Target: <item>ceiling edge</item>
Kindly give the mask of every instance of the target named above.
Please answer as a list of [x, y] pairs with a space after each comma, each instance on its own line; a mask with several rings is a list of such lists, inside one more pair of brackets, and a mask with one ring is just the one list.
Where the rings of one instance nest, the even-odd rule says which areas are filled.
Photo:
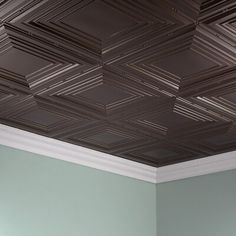
[[236, 151], [230, 152], [190, 161], [157, 168], [125, 159], [120, 158], [116, 156], [108, 154], [82, 147], [54, 139], [32, 133], [15, 128], [0, 124], [0, 144], [18, 149], [35, 153], [57, 159], [66, 161], [85, 166], [117, 174], [152, 183], [160, 183], [192, 177], [234, 169], [236, 169]]
[[228, 152], [203, 158], [185, 162], [157, 168], [157, 183], [162, 183], [177, 180], [193, 177], [220, 172], [228, 170], [236, 169], [236, 151], [231, 151], [233, 152]]
[[86, 148], [61, 141], [25, 131], [15, 128], [0, 124], [0, 144], [7, 146], [34, 153], [65, 161], [70, 162], [89, 167], [133, 178], [153, 183], [156, 183], [156, 168], [147, 165], [124, 159], [108, 154]]

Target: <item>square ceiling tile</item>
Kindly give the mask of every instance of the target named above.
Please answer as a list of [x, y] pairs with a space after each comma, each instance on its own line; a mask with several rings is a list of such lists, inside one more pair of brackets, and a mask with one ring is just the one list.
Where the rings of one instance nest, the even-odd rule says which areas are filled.
[[79, 130], [74, 134], [69, 137], [68, 136], [68, 140], [74, 143], [81, 143], [88, 147], [93, 147], [98, 150], [109, 151], [116, 149], [117, 150], [124, 150], [131, 145], [137, 146], [138, 144], [143, 142], [145, 138], [142, 134], [134, 132], [132, 129], [124, 129], [116, 124], [106, 123], [100, 121], [100, 122], [92, 124], [90, 127], [88, 126], [83, 130]]
[[51, 85], [50, 89], [44, 93], [47, 96], [51, 96], [55, 99], [62, 99], [68, 104], [85, 106], [86, 109], [91, 109], [95, 112], [99, 111], [102, 114], [109, 113], [114, 113], [118, 110], [140, 99], [146, 93], [141, 90], [137, 90], [135, 87], [136, 83], [132, 86], [132, 81], [126, 79], [118, 74], [98, 68], [81, 76], [75, 74], [75, 79], [68, 80], [64, 80], [63, 83], [59, 83], [55, 85]]
[[68, 16], [63, 19], [63, 22], [73, 27], [97, 38], [103, 40], [107, 39], [113, 35], [118, 33], [129, 27], [133, 26], [135, 23], [130, 17], [124, 14], [110, 6], [101, 1], [94, 1], [79, 9], [74, 12]]
[[0, 59], [0, 68], [7, 70], [7, 71], [15, 73], [25, 77], [26, 76], [35, 72], [41, 69], [50, 65], [51, 63], [48, 61], [38, 56], [36, 56], [27, 52], [14, 48], [12, 48], [7, 51], [1, 54]]
[[38, 108], [28, 112], [20, 116], [21, 119], [26, 120], [30, 122], [37, 123], [44, 126], [49, 126], [57, 123], [61, 121], [61, 120], [65, 118], [53, 113], [49, 112], [49, 111]]
[[177, 76], [182, 78], [188, 76], [196, 74], [203, 71], [211, 68], [217, 65], [213, 62], [205, 57], [197, 53], [192, 50], [184, 50], [184, 51], [176, 53], [159, 60], [155, 62], [155, 66], [157, 66], [164, 70], [165, 70]]
[[191, 159], [195, 156], [200, 156], [201, 154], [197, 152], [195, 152], [185, 147], [175, 144], [167, 142], [160, 142], [160, 139], [159, 142], [153, 143], [154, 144], [149, 144], [139, 147], [138, 147], [130, 152], [125, 154], [127, 156], [131, 158], [141, 158], [144, 162], [144, 163], [158, 167], [166, 165], [173, 164], [179, 162], [184, 161], [187, 159]]
[[215, 137], [211, 137], [207, 139], [206, 140], [208, 144], [209, 142], [209, 144], [218, 146], [232, 143], [235, 143], [236, 141], [235, 136], [236, 138], [236, 131], [235, 133], [231, 132], [227, 132], [226, 134], [222, 134], [214, 136]]
[[208, 146], [210, 148], [214, 150], [220, 150], [223, 148], [233, 148], [236, 143], [236, 127], [234, 124], [227, 129], [222, 130], [221, 132], [215, 133], [215, 134], [201, 140], [198, 141], [200, 141], [204, 144]]
[[122, 135], [118, 133], [118, 134], [108, 130], [104, 131], [103, 133], [99, 133], [89, 137], [89, 139], [98, 143], [99, 143], [107, 145], [111, 145], [117, 143], [122, 142], [127, 140], [127, 137], [123, 136], [120, 136]]
[[105, 84], [103, 84], [87, 90], [79, 94], [81, 96], [91, 100], [96, 103], [98, 103], [104, 105], [108, 105], [127, 98], [132, 97], [132, 95], [125, 92], [125, 91], [115, 87]]
[[172, 0], [157, 1], [95, 0], [41, 0], [0, 1], [1, 8], [0, 15], [2, 22], [0, 30], [0, 119], [2, 123], [32, 132], [90, 148], [155, 166], [167, 165], [221, 152], [235, 150], [236, 146], [234, 125], [236, 121], [235, 58], [235, 5], [232, 1], [194, 0], [190, 1]]
[[156, 159], [160, 159], [173, 156], [177, 154], [177, 153], [171, 150], [162, 148], [158, 148], [160, 149], [155, 149], [145, 152], [143, 152], [144, 155], [149, 157], [152, 158]]

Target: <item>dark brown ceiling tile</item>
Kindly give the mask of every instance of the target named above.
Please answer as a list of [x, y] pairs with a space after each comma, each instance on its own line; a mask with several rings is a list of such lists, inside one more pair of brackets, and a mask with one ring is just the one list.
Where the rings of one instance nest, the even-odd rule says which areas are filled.
[[25, 8], [26, 11], [26, 6], [31, 4], [34, 1], [25, 1], [23, 0], [15, 1], [1, 0], [0, 3], [0, 19], [2, 22], [9, 21], [20, 15], [23, 11], [18, 10], [21, 9], [23, 10]]
[[206, 129], [214, 125], [218, 122], [224, 122], [228, 121], [220, 117], [220, 115], [209, 112], [205, 109], [205, 110], [199, 105], [187, 100], [180, 98], [175, 99], [177, 100], [170, 100], [158, 105], [154, 103], [153, 106], [144, 112], [143, 113], [132, 116], [125, 120], [125, 122], [141, 130], [145, 133], [148, 133], [154, 137], [165, 139], [177, 139], [185, 137], [195, 133], [199, 130]]
[[[7, 87], [0, 85], [0, 107], [6, 105], [4, 106], [8, 105], [9, 106], [11, 102], [17, 101], [17, 99], [22, 98], [26, 96], [26, 94], [22, 93], [19, 92], [13, 89], [11, 89]], [[0, 113], [4, 111], [3, 110], [2, 108]]]
[[[210, 111], [215, 113], [222, 117], [224, 120], [229, 122], [232, 121], [236, 121], [236, 105], [232, 99], [232, 97], [227, 97], [226, 98], [227, 94], [222, 95], [224, 96], [213, 97], [209, 96], [210, 97], [198, 97], [195, 99], [194, 100], [202, 106], [209, 110]], [[228, 94], [230, 95], [234, 94], [232, 93]]]
[[196, 81], [192, 80], [186, 81], [186, 83], [182, 83], [179, 92], [179, 96], [186, 97], [190, 97], [190, 96], [194, 97], [201, 96], [217, 96], [223, 93], [229, 93], [236, 90], [236, 82], [235, 78], [236, 74], [236, 66], [232, 66], [234, 67], [225, 68], [219, 71], [214, 72], [209, 75], [204, 75], [199, 79]]
[[29, 122], [44, 126], [46, 127], [52, 125], [56, 123], [56, 124], [61, 121], [61, 117], [59, 115], [55, 114], [52, 113], [46, 110], [41, 109], [39, 108], [35, 108], [34, 110], [28, 111], [24, 114], [20, 116], [20, 120], [21, 119], [26, 122]]
[[107, 58], [104, 54], [108, 54], [108, 58], [114, 58], [123, 51], [124, 52], [131, 49], [135, 44], [137, 45], [144, 40], [145, 35], [153, 35], [157, 36], [177, 27], [181, 25], [189, 24], [195, 21], [199, 11], [199, 4], [193, 1], [189, 4], [185, 1], [176, 5], [174, 1], [134, 1], [108, 1], [104, 0], [88, 1], [80, 1], [70, 0], [68, 1], [47, 1], [42, 3], [35, 1], [24, 4], [20, 13], [10, 4], [8, 8], [13, 8], [12, 13], [3, 16], [3, 21], [13, 23], [19, 27], [36, 34], [40, 31], [40, 36], [52, 40], [62, 47], [64, 42], [76, 51], [79, 50], [81, 54], [87, 54], [83, 49], [88, 50], [93, 54], [99, 55], [101, 53]]
[[207, 70], [216, 66], [217, 64], [209, 60], [205, 57], [190, 49], [191, 50], [186, 50], [178, 52], [175, 54], [170, 55], [162, 59], [158, 60], [154, 64], [154, 65], [179, 77], [182, 78]]
[[56, 76], [58, 76], [66, 71], [68, 71], [75, 68], [79, 68], [83, 69], [84, 65], [79, 60], [75, 58], [71, 55], [68, 55], [49, 44], [43, 43], [25, 32], [21, 31], [17, 28], [10, 25], [6, 25], [5, 27], [1, 27], [0, 36], [3, 39], [0, 43], [0, 52], [1, 56], [0, 63], [1, 68], [0, 71], [0, 75], [3, 77], [4, 81], [8, 82], [11, 86], [15, 84], [19, 85], [23, 89], [28, 87], [33, 91], [37, 91], [38, 86], [42, 84], [46, 83]]
[[197, 152], [187, 148], [184, 148], [179, 145], [172, 144], [168, 143], [156, 142], [156, 144], [147, 145], [141, 148], [138, 148], [128, 153], [122, 154], [125, 156], [131, 159], [139, 159], [144, 163], [154, 166], [158, 167], [166, 165], [173, 164], [183, 161], [190, 160], [195, 158], [199, 158], [203, 156], [203, 154], [201, 151]]
[[[128, 28], [133, 27], [136, 23], [132, 18], [125, 14], [115, 9], [104, 2], [100, 1], [94, 1], [87, 4], [78, 8], [78, 9], [72, 11], [69, 15], [64, 17], [61, 22], [66, 24], [68, 27], [72, 27], [77, 29], [90, 35], [98, 39], [103, 41], [108, 39], [114, 35], [119, 33], [123, 31]], [[111, 22], [110, 19], [114, 19]]]
[[147, 47], [133, 55], [131, 55], [123, 59], [121, 58], [110, 64], [129, 74], [137, 78], [141, 77], [144, 82], [152, 85], [167, 93], [174, 95], [178, 94], [179, 92], [183, 93], [182, 87], [184, 88], [191, 84], [195, 85], [200, 81], [211, 76], [211, 74], [215, 74], [232, 68], [235, 66], [235, 62], [234, 52], [223, 45], [217, 42], [216, 38], [212, 37], [203, 27], [199, 26], [197, 28], [190, 26], [186, 26], [175, 32], [175, 37], [171, 36], [168, 40], [161, 42], [157, 40], [150, 43]]
[[236, 147], [236, 138], [235, 140], [236, 134], [236, 130], [235, 126], [232, 126], [226, 133], [215, 135], [216, 136], [206, 138], [203, 142], [211, 147], [212, 149], [221, 151], [227, 148], [228, 149], [234, 150]]
[[67, 79], [65, 75], [63, 82], [59, 81], [60, 82], [55, 81], [55, 86], [52, 84], [49, 88], [42, 92], [40, 92], [40, 96], [51, 96], [57, 99], [59, 98], [65, 101], [65, 103], [72, 103], [88, 107], [103, 114], [107, 114], [115, 110], [119, 109], [128, 105], [134, 102], [140, 98], [146, 95], [152, 95], [151, 89], [140, 86], [140, 84], [126, 78], [121, 75], [114, 73], [111, 71], [105, 70], [101, 67], [99, 67], [87, 72], [83, 74], [75, 74]]
[[222, 97], [222, 98], [227, 100], [228, 102], [232, 103], [232, 106], [233, 104], [236, 108], [236, 91], [228, 94], [224, 94]]
[[183, 139], [183, 143], [184, 141], [188, 146], [193, 148], [196, 149], [204, 151], [210, 154], [210, 155], [224, 152], [224, 150], [226, 150], [230, 151], [235, 150], [236, 146], [235, 138], [236, 132], [235, 125], [232, 125], [232, 123], [216, 123], [215, 125], [209, 128], [204, 129], [200, 130], [194, 134], [186, 140], [187, 139]]
[[168, 130], [168, 126], [166, 120], [161, 118], [168, 114], [170, 116], [173, 112], [173, 108], [175, 103], [175, 99], [170, 99], [164, 100], [156, 99], [151, 103], [151, 99], [150, 102], [150, 107], [146, 106], [147, 109], [142, 109], [142, 112], [137, 113], [133, 112], [131, 115], [126, 118], [125, 117], [123, 118], [124, 122], [136, 128], [145, 133], [155, 137], [163, 136], [167, 135]]
[[[138, 35], [141, 27], [146, 28], [144, 24], [151, 20], [155, 19], [140, 9], [136, 4], [128, 3], [125, 1], [120, 1], [120, 3], [99, 0], [93, 1], [78, 1], [70, 0], [62, 2], [50, 1], [43, 4], [39, 4], [36, 10], [37, 3], [32, 3], [32, 9], [27, 15], [23, 14], [15, 20], [10, 17], [5, 21], [11, 22], [13, 21], [18, 25], [31, 31], [37, 33], [37, 28], [40, 29], [44, 36], [48, 38], [53, 38], [59, 43], [65, 40], [71, 44], [77, 44], [74, 49], [81, 47], [95, 53], [100, 54], [104, 45], [100, 43], [123, 35], [127, 36]], [[134, 12], [138, 12], [140, 14], [135, 14]]]
[[234, 0], [229, 0], [227, 1], [217, 1], [213, 2], [209, 1], [204, 1], [201, 8], [201, 11], [199, 19], [200, 23], [205, 25], [207, 30], [214, 35], [219, 38], [219, 41], [226, 44], [233, 49], [236, 45], [236, 33], [235, 16], [236, 4]]
[[14, 127], [119, 156], [154, 166], [162, 166], [198, 158], [236, 149], [235, 137], [236, 107], [235, 1], [199, 0], [128, 1], [88, 0], [79, 1], [75, 0], [61, 1], [19, 0], [21, 1], [0, 1], [0, 122]]
[[98, 85], [97, 87], [89, 89], [81, 93], [80, 92], [80, 96], [87, 98], [95, 103], [97, 103], [101, 104], [105, 106], [116, 102], [122, 100], [124, 100], [132, 96], [119, 88], [115, 88], [109, 85], [103, 84], [102, 85]]
[[95, 148], [96, 150], [100, 150], [113, 153], [114, 152], [120, 153], [123, 150], [129, 149], [130, 147], [136, 146], [142, 144], [140, 143], [145, 143], [151, 140], [146, 136], [133, 131], [135, 130], [125, 128], [118, 125], [105, 122], [101, 122], [86, 128], [88, 129], [81, 131], [80, 129], [72, 135], [67, 137], [67, 141], [75, 143], [80, 143], [85, 146]]
[[33, 97], [32, 95], [23, 95], [20, 93], [12, 92], [12, 91], [8, 89], [5, 94], [7, 95], [3, 97], [0, 101], [0, 117], [6, 117], [13, 113], [17, 113], [16, 112], [21, 110], [22, 106], [21, 106], [22, 104], [26, 105], [27, 104], [32, 104], [30, 103], [34, 102]]
[[5, 70], [9, 71], [11, 73], [20, 74], [18, 75], [23, 76], [25, 77], [33, 73], [50, 65], [51, 62], [41, 58], [29, 53], [27, 53], [18, 49], [15, 49], [14, 47], [1, 54], [0, 60], [0, 67]]
[[15, 99], [15, 103], [10, 105], [9, 107], [5, 109], [3, 113], [0, 113], [0, 117], [2, 118], [2, 122], [6, 124], [10, 124], [14, 123], [19, 125], [20, 127], [29, 131], [39, 133], [43, 135], [51, 136], [55, 136], [66, 131], [68, 127], [76, 127], [76, 126], [80, 127], [89, 122], [88, 120], [72, 113], [66, 111], [60, 108], [58, 108], [52, 105], [39, 100], [40, 99], [35, 100], [33, 96], [26, 96], [22, 98]]

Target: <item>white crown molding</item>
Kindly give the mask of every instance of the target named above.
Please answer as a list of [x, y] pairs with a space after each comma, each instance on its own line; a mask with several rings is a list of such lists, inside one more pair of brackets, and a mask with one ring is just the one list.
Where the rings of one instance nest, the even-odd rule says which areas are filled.
[[177, 180], [198, 176], [229, 170], [236, 169], [236, 151], [231, 151], [233, 152], [229, 152], [216, 155], [203, 158], [171, 165], [157, 168], [157, 183], [162, 183]]
[[74, 163], [93, 168], [114, 173], [117, 174], [149, 182], [156, 183], [156, 168], [146, 165], [132, 161], [124, 159], [111, 155], [96, 151], [86, 148], [43, 136], [32, 133], [15, 128], [0, 124], [0, 144], [22, 150], [46, 156], [57, 159]]
[[54, 139], [35, 134], [15, 128], [0, 124], [0, 144], [7, 146], [42, 155], [57, 159], [66, 161], [93, 168], [141, 180], [152, 183], [160, 183], [183, 179], [191, 177], [203, 175], [234, 169], [236, 169], [236, 151], [225, 153], [204, 158], [167, 166], [157, 168], [121, 158], [100, 152]]

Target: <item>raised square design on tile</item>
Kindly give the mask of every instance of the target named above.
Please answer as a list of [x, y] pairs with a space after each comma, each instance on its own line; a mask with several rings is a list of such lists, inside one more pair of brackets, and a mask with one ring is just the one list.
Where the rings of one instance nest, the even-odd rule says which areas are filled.
[[12, 72], [18, 74], [22, 76], [26, 76], [35, 72], [51, 64], [50, 62], [46, 60], [23, 51], [15, 48], [12, 48], [7, 51], [1, 54], [0, 59], [0, 68], [4, 69], [10, 72]]
[[201, 72], [210, 68], [216, 66], [216, 64], [206, 58], [195, 52], [191, 50], [184, 50], [184, 51], [168, 56], [156, 62], [155, 65], [161, 68], [162, 69], [180, 77], [183, 77], [195, 74]]
[[36, 109], [34, 110], [29, 112], [24, 114], [25, 115], [20, 116], [21, 119], [27, 120], [31, 122], [37, 123], [44, 126], [49, 126], [56, 123], [61, 121], [64, 118], [52, 113], [42, 109]]
[[171, 150], [166, 149], [162, 148], [158, 148], [160, 149], [154, 149], [150, 151], [145, 152], [143, 153], [144, 155], [155, 159], [160, 159], [161, 157], [161, 159], [166, 157], [175, 156], [176, 154], [176, 152], [174, 152]]
[[207, 139], [206, 138], [207, 143], [218, 146], [220, 145], [231, 144], [229, 143], [234, 143], [236, 142], [235, 139], [235, 134], [230, 132], [227, 132], [229, 133], [217, 135], [213, 137], [211, 137]]
[[123, 129], [122, 127], [118, 127], [117, 125], [105, 123], [98, 123], [96, 124], [95, 124], [82, 131], [78, 130], [78, 132], [68, 138], [68, 140], [72, 141], [74, 143], [82, 143], [83, 145], [93, 147], [100, 150], [107, 151], [114, 149], [119, 150], [117, 149], [122, 150], [126, 149], [129, 144], [137, 146], [136, 145], [136, 143], [141, 143], [144, 141], [144, 137], [142, 134], [138, 134], [133, 131], [134, 130]]
[[[101, 1], [96, 1], [89, 4], [71, 14], [62, 20], [63, 22], [75, 28], [95, 37], [99, 39], [104, 40], [115, 34], [120, 32], [129, 27], [135, 24], [135, 23], [131, 18], [117, 10], [107, 5]], [[112, 21], [109, 19], [113, 19]]]
[[0, 121], [5, 124], [53, 138], [83, 146], [154, 166], [162, 166], [227, 151], [236, 150], [236, 129], [234, 125], [236, 121], [235, 36], [235, 5], [232, 1], [194, 0], [190, 1], [172, 0], [161, 1], [101, 0], [28, 0], [8, 1], [1, 6], [0, 16], [2, 23], [0, 30]]
[[89, 137], [89, 139], [99, 143], [103, 143], [107, 145], [111, 145], [115, 143], [122, 142], [120, 141], [125, 141], [127, 138], [123, 136], [121, 136], [118, 134], [116, 134], [111, 131], [107, 130], [102, 133], [97, 134]]
[[131, 95], [122, 90], [118, 88], [113, 87], [105, 84], [103, 84], [87, 90], [81, 93], [80, 92], [80, 96], [90, 99], [97, 103], [99, 103], [103, 105], [108, 105], [121, 100], [131, 97]]

